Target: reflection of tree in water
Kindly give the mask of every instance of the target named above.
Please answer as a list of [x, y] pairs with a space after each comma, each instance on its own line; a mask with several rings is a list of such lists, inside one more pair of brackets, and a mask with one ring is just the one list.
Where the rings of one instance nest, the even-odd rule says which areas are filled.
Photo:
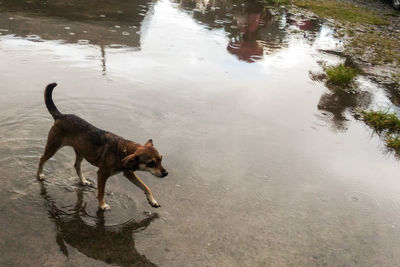
[[330, 93], [326, 93], [321, 96], [318, 106], [318, 109], [330, 112], [332, 116], [329, 120], [334, 128], [337, 130], [342, 131], [346, 130], [346, 123], [347, 119], [344, 113], [350, 109], [354, 110], [354, 109], [359, 107], [366, 108], [370, 105], [372, 97], [370, 93], [365, 91], [358, 92], [354, 94], [347, 93], [339, 90], [334, 90], [332, 89]]
[[97, 212], [95, 225], [91, 225], [82, 218], [87, 216], [83, 202], [83, 190], [78, 188], [77, 195], [77, 201], [72, 211], [67, 212], [58, 208], [55, 201], [48, 195], [45, 185], [41, 182], [41, 194], [46, 202], [49, 217], [54, 224], [57, 232], [56, 241], [64, 255], [68, 257], [68, 251], [66, 243], [87, 256], [94, 259], [103, 261], [109, 264], [116, 264], [122, 266], [156, 266], [143, 255], [139, 254], [135, 247], [133, 233], [145, 230], [154, 219], [159, 217], [155, 214], [140, 221], [131, 220], [119, 225], [111, 226], [105, 226], [104, 212]]

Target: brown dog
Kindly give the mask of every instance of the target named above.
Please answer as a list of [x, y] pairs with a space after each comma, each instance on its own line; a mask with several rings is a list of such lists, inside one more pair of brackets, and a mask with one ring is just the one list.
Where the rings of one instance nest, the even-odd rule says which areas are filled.
[[144, 146], [137, 143], [125, 139], [112, 133], [97, 128], [77, 116], [70, 114], [62, 114], [56, 107], [52, 99], [52, 91], [58, 85], [55, 83], [47, 85], [44, 93], [45, 103], [48, 110], [53, 117], [55, 122], [49, 132], [46, 147], [43, 155], [40, 160], [37, 176], [38, 180], [43, 180], [44, 176], [42, 172], [44, 163], [49, 159], [63, 146], [72, 146], [76, 154], [76, 158], [74, 166], [82, 184], [87, 186], [91, 183], [83, 177], [80, 166], [83, 158], [93, 165], [99, 168], [97, 172], [98, 186], [98, 192], [97, 196], [100, 209], [109, 211], [110, 207], [104, 202], [104, 193], [106, 180], [111, 176], [121, 172], [134, 184], [144, 191], [151, 206], [156, 207], [161, 207], [154, 198], [149, 187], [134, 173], [136, 170], [150, 172], [155, 176], [161, 178], [167, 176], [168, 172], [164, 169], [161, 163], [162, 157], [154, 147], [151, 138]]

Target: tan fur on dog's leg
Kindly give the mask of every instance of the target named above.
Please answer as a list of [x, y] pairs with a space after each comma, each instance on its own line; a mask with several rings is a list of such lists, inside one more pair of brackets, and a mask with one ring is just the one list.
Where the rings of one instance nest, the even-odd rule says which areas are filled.
[[156, 200], [155, 200], [149, 187], [132, 171], [124, 171], [124, 176], [126, 177], [133, 183], [137, 186], [144, 191], [151, 206], [156, 207], [160, 207], [160, 206]]

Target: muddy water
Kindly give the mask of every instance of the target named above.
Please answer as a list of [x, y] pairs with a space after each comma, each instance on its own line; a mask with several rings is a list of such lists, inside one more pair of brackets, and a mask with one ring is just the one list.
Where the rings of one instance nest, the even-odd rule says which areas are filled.
[[[341, 43], [333, 37], [333, 31], [320, 20], [295, 15], [281, 8], [264, 9], [261, 5], [243, 1], [111, 1], [2, 1], [0, 5], [0, 168], [0, 266], [100, 266], [104, 265], [141, 266], [400, 266], [400, 196], [399, 163], [393, 155], [387, 153], [383, 144], [363, 123], [354, 118], [356, 107], [388, 107], [396, 110], [385, 90], [364, 77], [358, 77], [363, 92], [351, 96], [340, 94], [311, 79], [308, 71], [321, 72], [321, 60], [330, 65], [343, 59], [319, 51], [319, 49], [340, 49]], [[161, 180], [146, 174], [139, 174], [151, 188], [162, 208], [151, 209], [142, 193], [121, 175], [110, 178], [107, 187], [107, 199], [112, 208], [111, 212], [99, 213], [96, 207], [95, 188], [80, 187], [73, 167], [74, 155], [70, 148], [63, 148], [45, 165], [46, 183], [36, 181], [35, 173], [52, 120], [43, 103], [43, 87], [54, 80], [59, 83], [54, 94], [55, 103], [63, 113], [75, 113], [102, 128], [142, 143], [151, 137], [164, 158], [170, 176]], [[85, 162], [82, 169], [85, 175], [95, 182], [96, 169]]]

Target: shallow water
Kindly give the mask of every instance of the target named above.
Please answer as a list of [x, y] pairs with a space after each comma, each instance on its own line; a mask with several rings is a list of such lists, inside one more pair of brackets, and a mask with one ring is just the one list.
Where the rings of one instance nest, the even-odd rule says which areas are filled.
[[[246, 1], [47, 1], [2, 1], [0, 5], [0, 136], [0, 266], [97, 266], [101, 265], [224, 266], [400, 266], [400, 216], [399, 162], [370, 129], [353, 116], [356, 107], [383, 107], [397, 110], [386, 90], [364, 77], [358, 77], [363, 92], [351, 96], [339, 94], [312, 80], [309, 73], [322, 71], [320, 60], [332, 65], [344, 59], [320, 51], [320, 49], [339, 49], [342, 43], [333, 37], [333, 31], [322, 21], [293, 14], [282, 8], [268, 8]], [[43, 87], [54, 80], [59, 84], [54, 93], [55, 103], [62, 112], [77, 114], [99, 127], [142, 143], [151, 137], [164, 158], [163, 162], [170, 174], [162, 180], [140, 173], [162, 207], [157, 210], [149, 206], [143, 194], [120, 174], [108, 180], [106, 198], [113, 210], [105, 213], [97, 212], [95, 189], [80, 187], [73, 166], [74, 154], [71, 148], [63, 148], [45, 166], [46, 181], [42, 185], [34, 178], [52, 120], [43, 103]], [[96, 169], [85, 162], [82, 167], [85, 175], [95, 182]]]

